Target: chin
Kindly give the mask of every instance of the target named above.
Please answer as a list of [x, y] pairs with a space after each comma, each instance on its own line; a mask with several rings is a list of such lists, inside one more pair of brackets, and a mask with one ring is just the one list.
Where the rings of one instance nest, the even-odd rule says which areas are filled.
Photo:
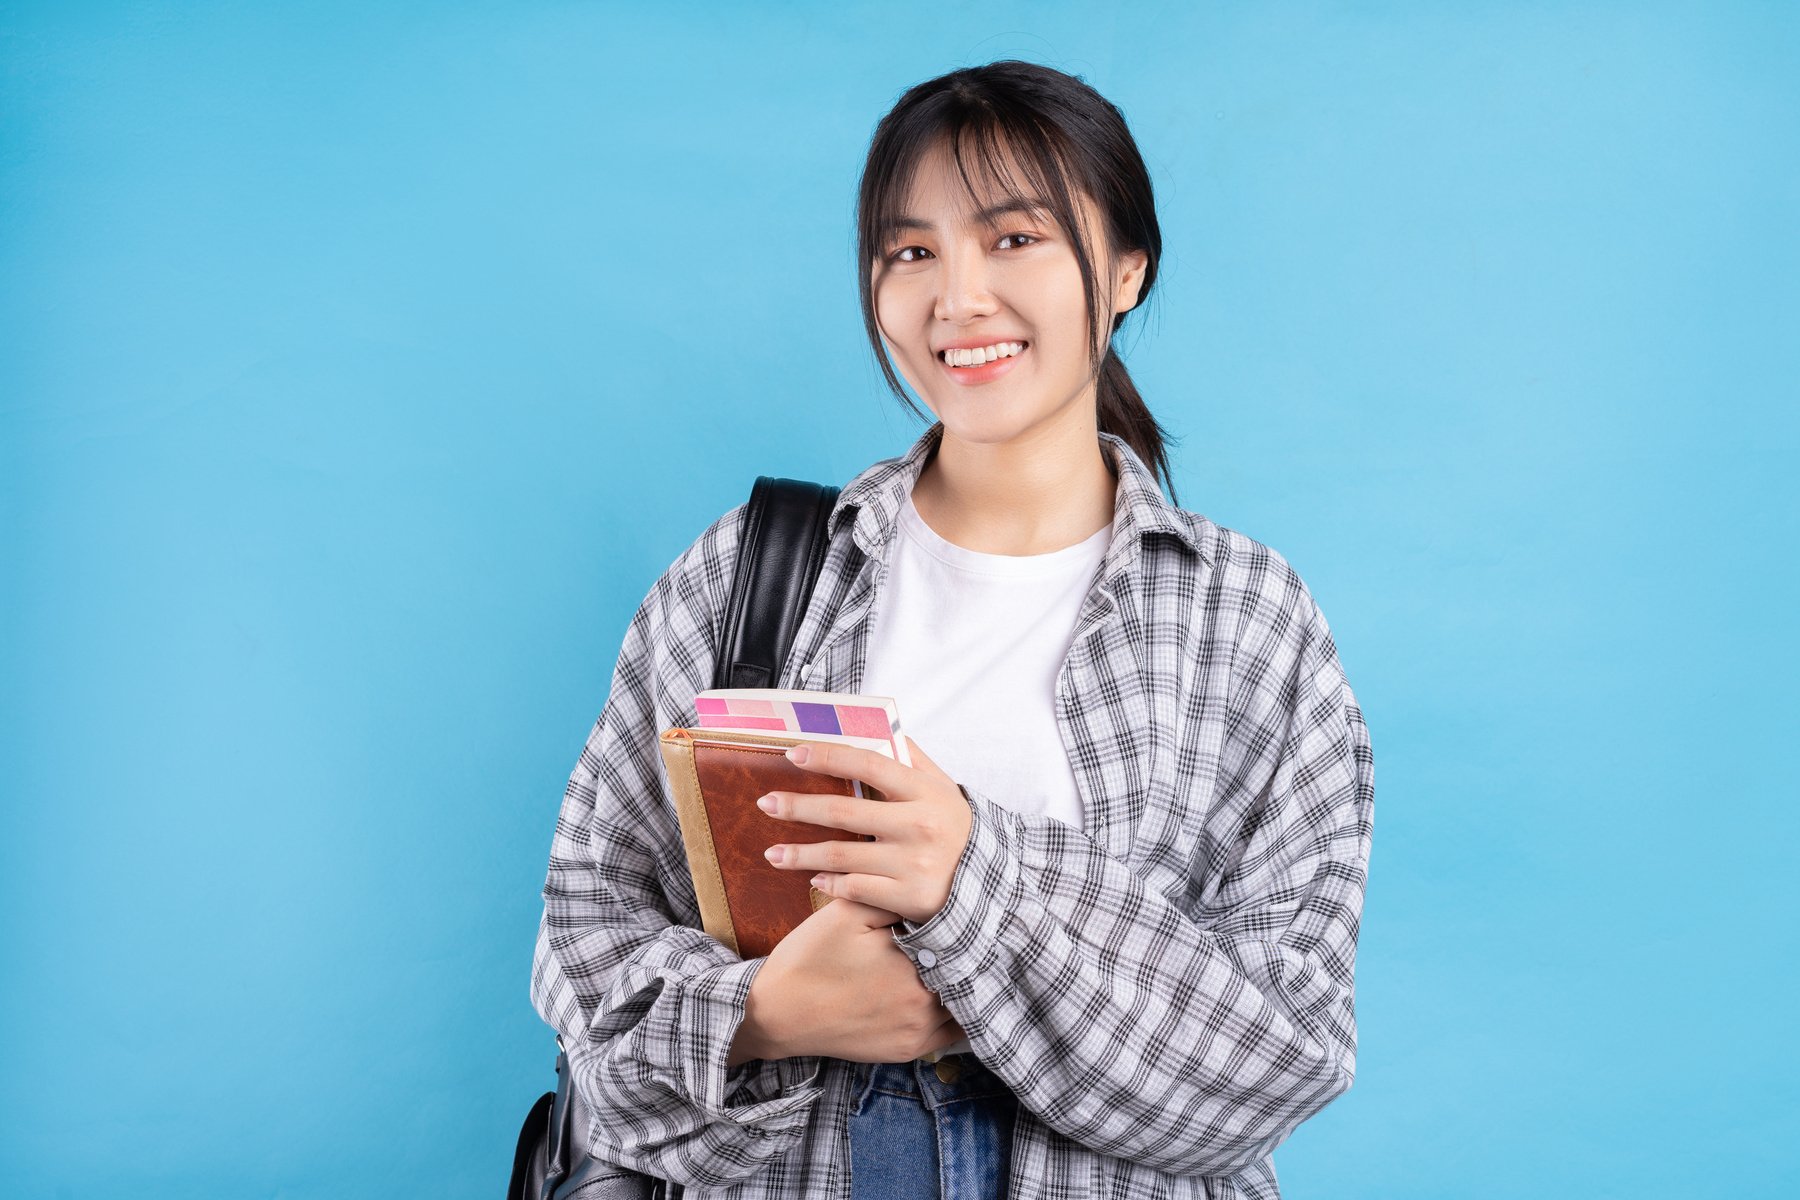
[[911, 373], [903, 371], [902, 375], [930, 414], [945, 426], [945, 434], [965, 443], [981, 445], [999, 445], [1014, 441], [1056, 415], [1056, 407], [1029, 407], [1019, 394], [1029, 389], [1002, 388], [998, 384], [964, 389], [948, 383], [932, 392], [921, 388]]
[[945, 427], [946, 435], [954, 435], [958, 440], [973, 444], [991, 445], [1008, 443], [1020, 437], [1045, 414], [1032, 414], [1009, 410], [1010, 406], [984, 406], [966, 401], [936, 409], [935, 414]]

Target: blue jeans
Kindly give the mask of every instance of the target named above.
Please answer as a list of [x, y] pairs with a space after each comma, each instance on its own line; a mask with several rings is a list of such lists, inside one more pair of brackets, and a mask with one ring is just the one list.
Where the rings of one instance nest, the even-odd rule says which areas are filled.
[[938, 1064], [915, 1061], [896, 1063], [855, 1063], [856, 1097], [849, 1120], [852, 1200], [887, 1200], [892, 1197], [937, 1197], [941, 1200], [1005, 1200], [1017, 1099], [1008, 1087], [971, 1053], [948, 1056]]

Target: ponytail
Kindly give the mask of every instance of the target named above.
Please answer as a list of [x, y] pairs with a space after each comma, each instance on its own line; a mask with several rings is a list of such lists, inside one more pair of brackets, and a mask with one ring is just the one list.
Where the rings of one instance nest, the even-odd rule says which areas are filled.
[[1097, 379], [1097, 413], [1099, 429], [1123, 439], [1151, 471], [1169, 493], [1171, 502], [1178, 505], [1165, 443], [1165, 432], [1150, 412], [1110, 340]]

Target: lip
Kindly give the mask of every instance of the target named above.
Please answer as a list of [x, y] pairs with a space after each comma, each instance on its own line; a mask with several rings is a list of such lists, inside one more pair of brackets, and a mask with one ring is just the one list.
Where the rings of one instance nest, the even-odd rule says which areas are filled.
[[[1032, 343], [1026, 342], [1023, 350], [1012, 356], [997, 359], [977, 367], [952, 367], [940, 357], [935, 355], [939, 367], [954, 383], [964, 386], [975, 386], [990, 382], [1004, 375], [1032, 349]], [[991, 338], [986, 340], [967, 341], [941, 346], [940, 351], [950, 349], [971, 349], [1006, 341], [1024, 341], [1016, 338]]]

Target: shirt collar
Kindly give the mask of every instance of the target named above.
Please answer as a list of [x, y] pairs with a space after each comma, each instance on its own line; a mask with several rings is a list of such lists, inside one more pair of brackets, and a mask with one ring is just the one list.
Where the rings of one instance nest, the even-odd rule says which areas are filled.
[[[1156, 532], [1171, 535], [1210, 564], [1211, 560], [1197, 528], [1205, 519], [1175, 506], [1166, 499], [1153, 473], [1122, 438], [1104, 431], [1097, 431], [1103, 446], [1111, 446], [1118, 477], [1113, 530], [1102, 572], [1109, 577], [1133, 557], [1144, 536]], [[943, 434], [941, 420], [925, 431], [905, 454], [872, 464], [843, 487], [831, 513], [829, 527], [835, 535], [843, 514], [854, 506], [856, 512], [853, 536], [858, 546], [871, 558], [881, 558], [896, 528], [901, 507]]]

